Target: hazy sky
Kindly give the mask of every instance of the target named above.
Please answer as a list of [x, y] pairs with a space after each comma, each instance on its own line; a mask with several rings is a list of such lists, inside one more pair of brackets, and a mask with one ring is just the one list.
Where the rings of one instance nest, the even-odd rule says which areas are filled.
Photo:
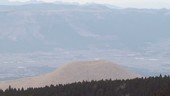
[[[170, 0], [37, 0], [37, 1], [53, 2], [55, 1], [70, 2], [77, 2], [82, 4], [85, 3], [101, 3], [110, 4], [122, 7], [129, 7], [144, 8], [170, 8]], [[25, 2], [30, 0], [9, 0], [10, 1], [18, 1]], [[36, 1], [36, 0], [32, 0], [30, 1]]]

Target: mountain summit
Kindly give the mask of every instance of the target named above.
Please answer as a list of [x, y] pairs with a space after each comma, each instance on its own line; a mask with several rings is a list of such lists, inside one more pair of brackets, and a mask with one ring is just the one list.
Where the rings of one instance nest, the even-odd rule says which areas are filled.
[[0, 88], [5, 89], [6, 87], [7, 89], [10, 84], [13, 87], [18, 88], [22, 88], [22, 87], [26, 88], [31, 87], [40, 87], [53, 84], [55, 85], [58, 84], [65, 84], [82, 81], [84, 80], [87, 81], [95, 80], [108, 79], [116, 80], [117, 79], [130, 79], [135, 78], [140, 76], [130, 71], [129, 71], [123, 67], [108, 61], [98, 60], [100, 61], [84, 61], [74, 62], [67, 64], [60, 68], [50, 73], [43, 75], [40, 76], [27, 78], [13, 81], [1, 81], [0, 84]]

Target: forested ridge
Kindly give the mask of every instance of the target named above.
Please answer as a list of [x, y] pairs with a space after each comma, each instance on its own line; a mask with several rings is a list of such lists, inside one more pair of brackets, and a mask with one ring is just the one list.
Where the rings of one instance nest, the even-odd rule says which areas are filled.
[[142, 78], [138, 78], [130, 80], [107, 80], [93, 81], [87, 82], [89, 81], [78, 82], [70, 84], [63, 85], [61, 84], [57, 85], [53, 85], [39, 88], [28, 88], [26, 89], [22, 88], [20, 89], [12, 88], [10, 85], [9, 88], [3, 91], [2, 89], [0, 92], [0, 96], [170, 96], [170, 76], [160, 76], [162, 75], [155, 77]]

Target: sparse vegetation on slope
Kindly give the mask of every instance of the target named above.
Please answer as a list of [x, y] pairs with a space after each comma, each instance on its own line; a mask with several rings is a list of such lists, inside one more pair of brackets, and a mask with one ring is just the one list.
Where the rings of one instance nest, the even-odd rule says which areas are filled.
[[129, 71], [125, 68], [121, 66], [108, 61], [100, 60], [98, 61], [83, 61], [75, 62], [67, 64], [62, 67], [58, 69], [53, 72], [43, 75], [35, 77], [29, 78], [19, 79], [21, 80], [6, 81], [0, 82], [0, 88], [4, 88], [2, 89], [8, 88], [9, 84], [10, 85], [13, 87], [18, 88], [25, 87], [23, 88], [34, 87], [43, 87], [47, 85], [54, 84], [54, 85], [59, 84], [65, 84], [82, 81], [85, 80], [89, 81], [93, 80], [110, 79], [114, 80], [117, 79], [132, 79], [138, 77], [139, 77], [139, 75]]

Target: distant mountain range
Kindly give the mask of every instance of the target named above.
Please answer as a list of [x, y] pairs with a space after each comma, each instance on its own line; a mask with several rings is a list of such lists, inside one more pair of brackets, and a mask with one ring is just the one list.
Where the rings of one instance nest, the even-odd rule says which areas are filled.
[[[169, 61], [170, 54], [169, 50], [170, 50], [170, 31], [170, 10], [166, 9], [136, 9], [132, 8], [124, 9], [113, 6], [108, 5], [92, 4], [81, 5], [75, 4], [70, 4], [60, 3], [56, 4], [40, 3], [33, 3], [35, 4], [17, 5], [0, 5], [0, 22], [0, 65], [10, 66], [14, 66], [18, 70], [18, 66], [25, 65], [43, 65], [57, 66], [66, 62], [74, 60], [86, 60], [103, 59], [110, 60], [117, 63], [127, 66], [136, 72], [141, 73], [147, 76], [151, 74], [153, 75], [162, 73], [169, 74], [170, 66], [170, 59]], [[9, 73], [13, 74], [14, 72], [10, 71]], [[13, 53], [17, 53], [18, 54], [10, 55]]]
[[53, 72], [39, 76], [29, 78], [25, 78], [17, 80], [9, 81], [1, 81], [0, 84], [0, 88], [2, 89], [6, 89], [10, 84], [13, 88], [17, 88], [40, 87], [45, 87], [43, 86], [54, 84], [54, 85], [59, 84], [65, 84], [77, 82], [82, 81], [101, 80], [110, 79], [114, 80], [119, 79], [130, 79], [138, 77], [142, 77], [139, 75], [129, 71], [125, 68], [121, 66], [108, 61], [101, 60], [99, 61], [85, 61], [73, 62], [65, 65], [57, 69]]
[[170, 11], [165, 9], [156, 10], [150, 9], [115, 9], [107, 7], [103, 5], [94, 4], [84, 5], [53, 4], [27, 4], [29, 5], [11, 6], [0, 6], [0, 43], [2, 47], [0, 47], [1, 52], [28, 52], [44, 50], [52, 50], [56, 48], [72, 49], [103, 48], [118, 48], [120, 49], [125, 48], [135, 50], [146, 48], [158, 43], [161, 43], [169, 40], [170, 34], [169, 32], [170, 28], [168, 25], [170, 24]]

